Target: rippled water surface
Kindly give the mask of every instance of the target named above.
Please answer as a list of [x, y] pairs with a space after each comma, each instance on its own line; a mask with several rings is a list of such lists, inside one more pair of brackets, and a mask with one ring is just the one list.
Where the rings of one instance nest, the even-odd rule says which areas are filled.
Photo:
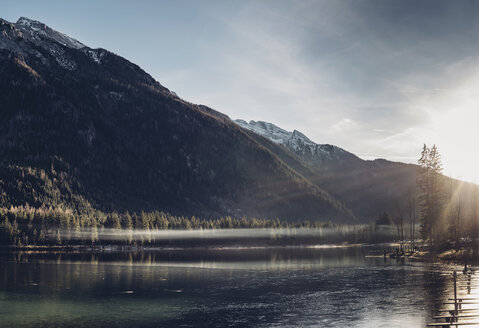
[[209, 249], [152, 250], [124, 252], [32, 253], [3, 250], [0, 255], [0, 327], [289, 327], [425, 327], [443, 300], [451, 294], [451, 268], [418, 262], [402, 262], [381, 257], [382, 249], [366, 246], [326, 248], [319, 247], [299, 248]]

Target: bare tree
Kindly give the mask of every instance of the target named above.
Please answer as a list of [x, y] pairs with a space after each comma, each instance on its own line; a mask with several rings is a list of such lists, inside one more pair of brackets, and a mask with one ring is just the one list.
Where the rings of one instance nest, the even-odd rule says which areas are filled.
[[451, 179], [450, 212], [450, 223], [451, 239], [455, 241], [456, 246], [459, 244], [462, 233], [462, 204], [461, 191], [458, 189], [453, 187], [453, 182]]
[[403, 250], [404, 236], [404, 217], [402, 211], [401, 206], [398, 205], [397, 210], [397, 214], [394, 218], [393, 221], [395, 225], [398, 239], [400, 240], [400, 243], [401, 251]]
[[416, 215], [416, 200], [415, 189], [410, 189], [408, 193], [408, 212], [410, 229], [411, 249], [413, 252], [415, 248], [415, 237]]
[[479, 217], [479, 197], [478, 188], [476, 187], [473, 192], [472, 218], [471, 231], [473, 254], [473, 256], [477, 256], [478, 247], [479, 227], [478, 223]]

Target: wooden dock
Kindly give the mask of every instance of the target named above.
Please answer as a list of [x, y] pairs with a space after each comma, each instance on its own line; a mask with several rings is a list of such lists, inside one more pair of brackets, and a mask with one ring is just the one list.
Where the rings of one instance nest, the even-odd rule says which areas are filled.
[[472, 290], [479, 286], [473, 283], [473, 279], [475, 271], [471, 269], [466, 269], [458, 275], [458, 271], [453, 271], [453, 296], [442, 303], [447, 308], [439, 310], [437, 315], [432, 318], [436, 322], [429, 323], [427, 327], [449, 327], [472, 326], [479, 326], [479, 298], [472, 295], [478, 295], [472, 292]]

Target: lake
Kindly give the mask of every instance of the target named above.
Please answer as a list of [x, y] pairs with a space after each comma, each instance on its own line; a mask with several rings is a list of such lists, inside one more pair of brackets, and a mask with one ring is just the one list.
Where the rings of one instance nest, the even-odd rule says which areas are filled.
[[4, 249], [0, 255], [0, 327], [425, 327], [442, 302], [452, 294], [452, 266], [386, 259], [381, 256], [383, 248], [371, 246], [347, 247], [302, 247], [155, 249], [115, 252], [26, 252]]

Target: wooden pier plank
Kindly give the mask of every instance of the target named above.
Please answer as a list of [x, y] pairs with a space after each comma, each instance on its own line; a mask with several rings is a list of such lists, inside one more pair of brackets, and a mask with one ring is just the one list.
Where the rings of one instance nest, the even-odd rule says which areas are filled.
[[479, 312], [478, 314], [472, 315], [450, 315], [434, 316], [433, 319], [445, 319], [454, 317], [455, 318], [472, 318], [479, 317]]
[[449, 323], [445, 322], [443, 323], [430, 323], [426, 325], [429, 327], [441, 327], [456, 326], [475, 325], [479, 325], [479, 322], [455, 322]]
[[[459, 297], [456, 299], [460, 301], [465, 300], [479, 300], [479, 298], [466, 297], [460, 298], [462, 297]], [[454, 300], [454, 298], [450, 298], [447, 300]]]
[[470, 309], [460, 309], [454, 310], [456, 309], [449, 309], [439, 310], [436, 312], [450, 312], [454, 311], [461, 312], [471, 312], [478, 311], [479, 313], [479, 309], [472, 309], [468, 308]]

